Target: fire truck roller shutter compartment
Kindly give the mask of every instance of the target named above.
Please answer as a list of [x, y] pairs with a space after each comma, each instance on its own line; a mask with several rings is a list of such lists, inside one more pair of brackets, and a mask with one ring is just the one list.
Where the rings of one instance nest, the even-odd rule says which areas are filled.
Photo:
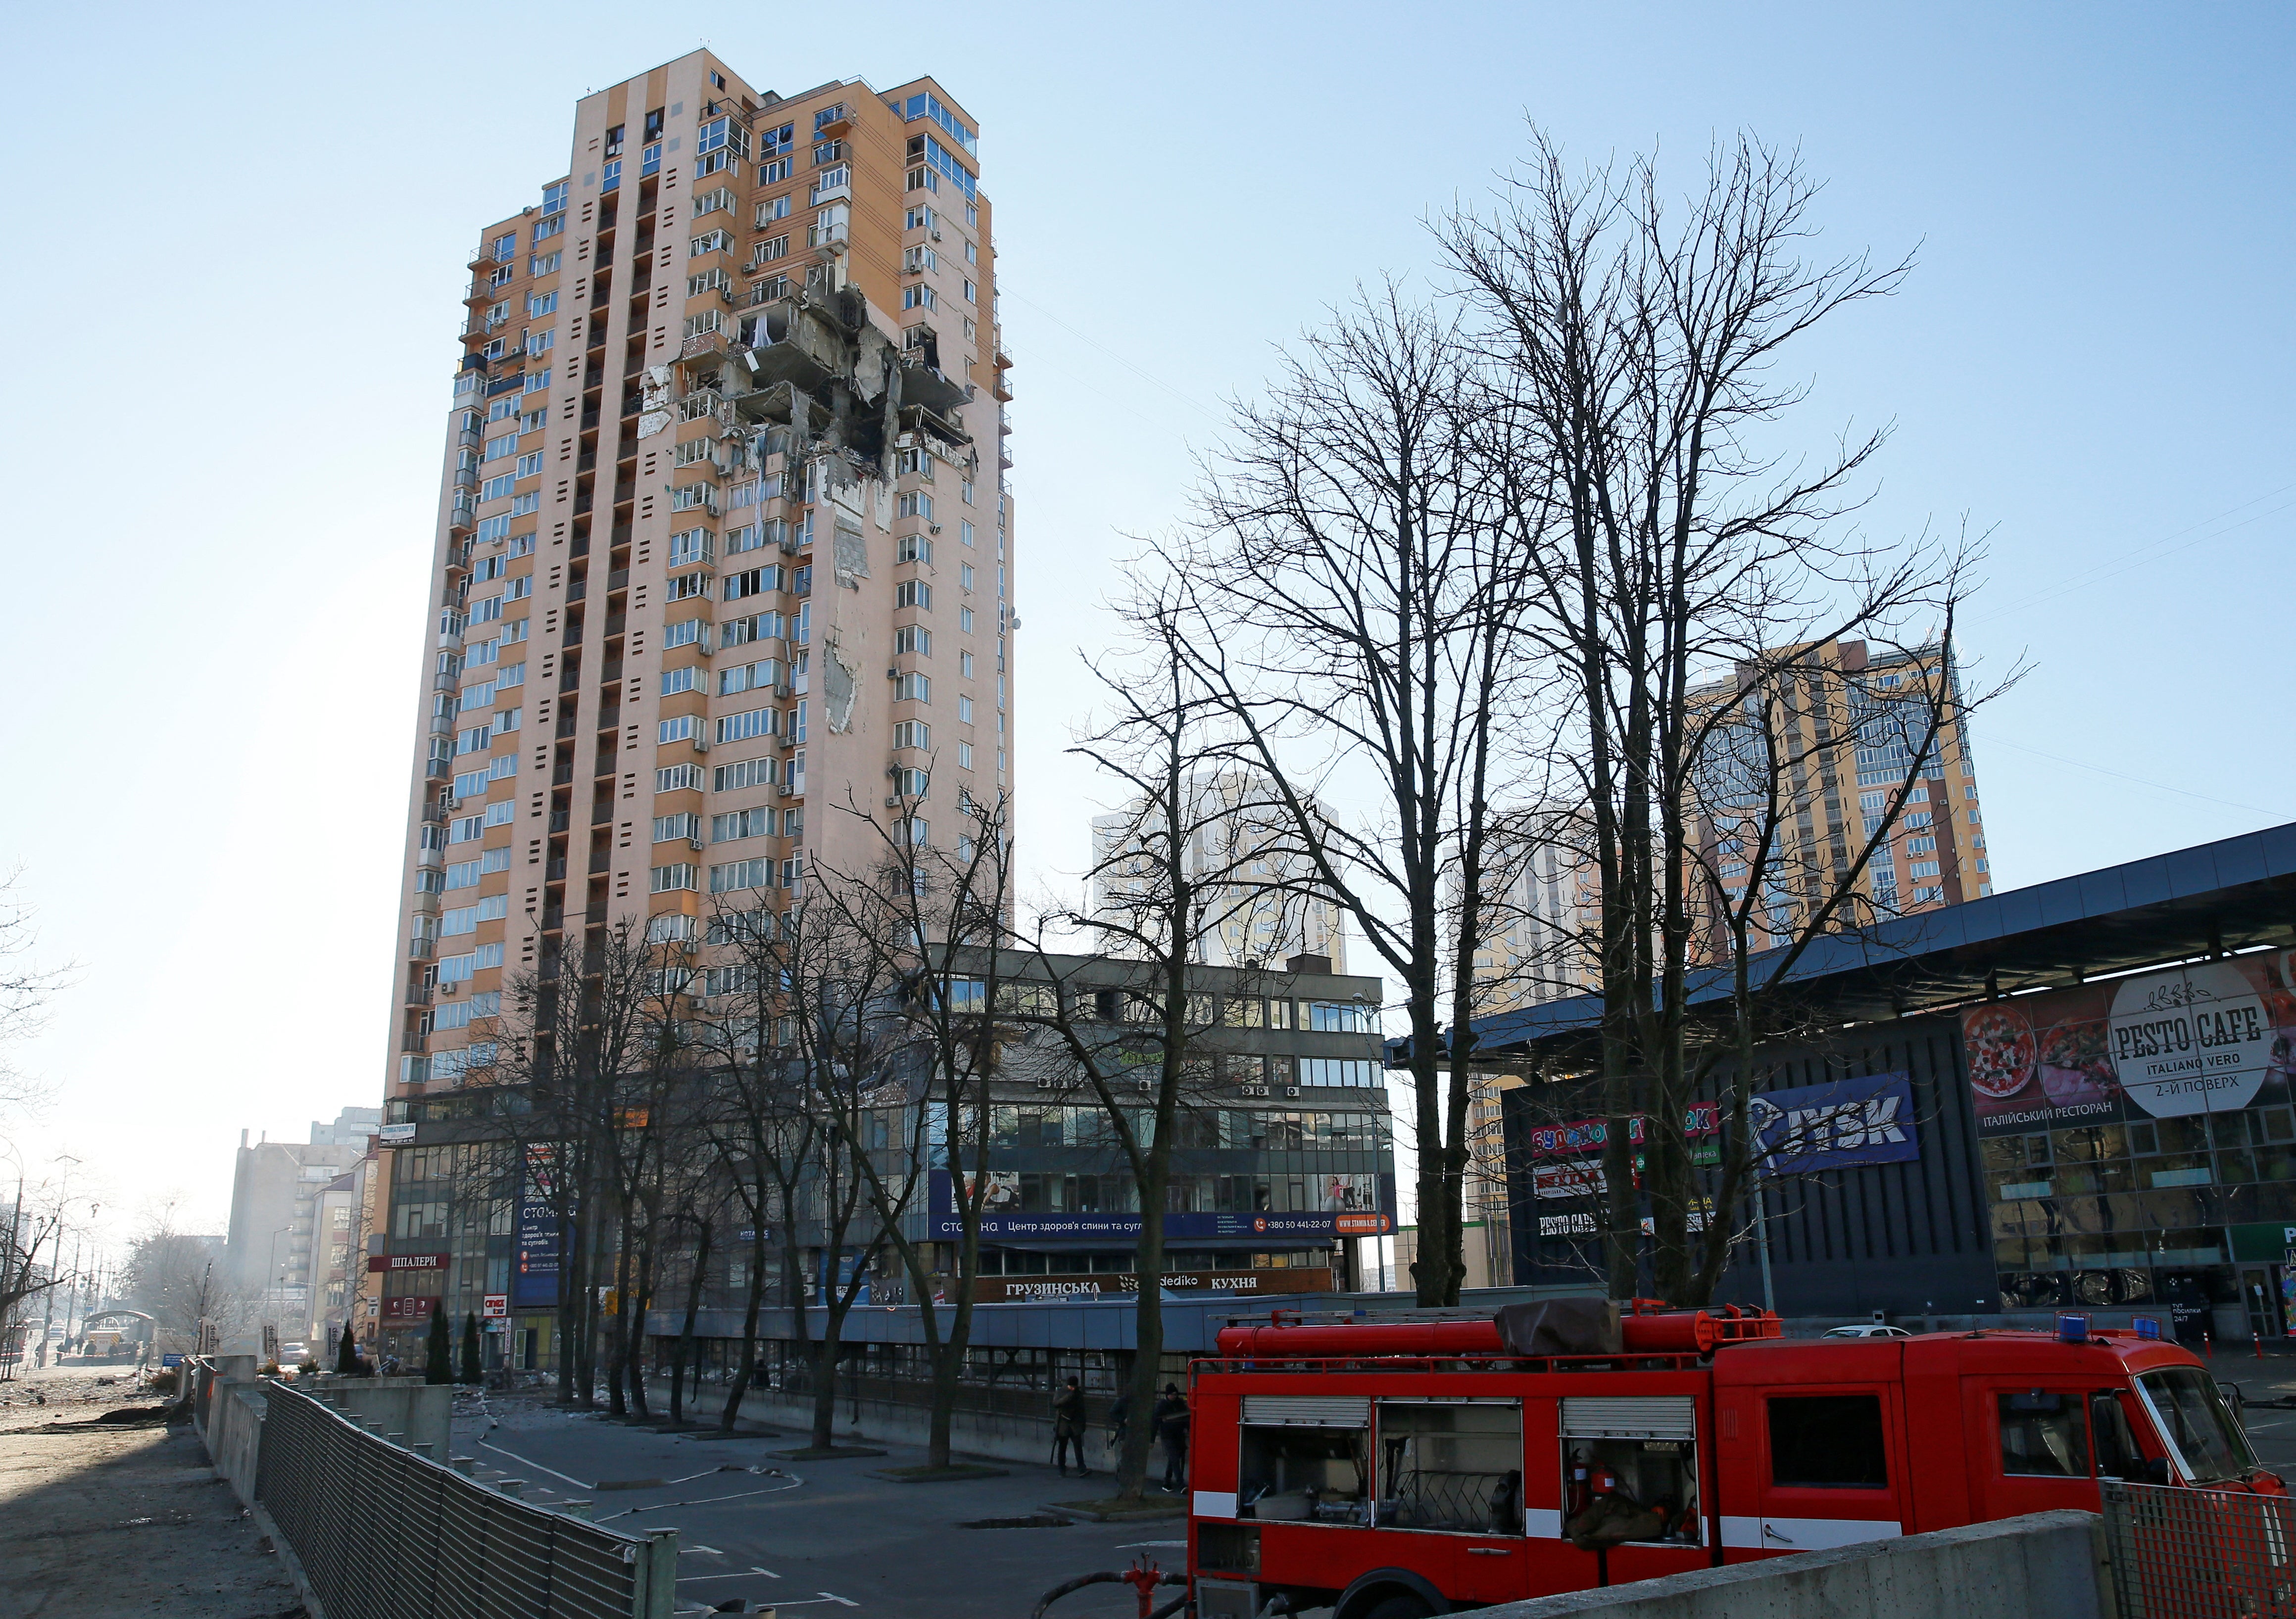
[[1565, 1396], [1561, 1402], [1560, 1430], [1566, 1514], [1537, 1513], [1527, 1533], [1566, 1538], [1584, 1551], [1633, 1542], [1690, 1546], [1703, 1544], [1699, 1492], [1695, 1401], [1687, 1395], [1628, 1397]]
[[1404, 1398], [1378, 1400], [1377, 1523], [1385, 1527], [1520, 1536], [1522, 1533], [1522, 1410], [1518, 1399]]
[[1365, 1397], [1246, 1395], [1242, 1402], [1238, 1486], [1234, 1499], [1235, 1514], [1265, 1522], [1298, 1522], [1369, 1526], [1370, 1401]]

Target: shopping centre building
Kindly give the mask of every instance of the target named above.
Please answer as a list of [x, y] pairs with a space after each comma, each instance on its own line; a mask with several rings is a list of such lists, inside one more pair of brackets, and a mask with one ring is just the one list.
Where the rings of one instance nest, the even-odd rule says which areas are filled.
[[[1761, 1299], [1763, 1234], [1776, 1307], [1799, 1315], [1958, 1315], [2060, 1307], [2161, 1314], [2188, 1337], [2289, 1337], [2296, 1276], [2296, 823], [1950, 906], [1820, 941], [1787, 976], [1775, 1011], [1800, 1034], [1761, 1050], [1756, 1132], [1774, 1132], [1796, 1116], [1846, 1119], [1816, 1152], [1766, 1156], [1759, 1198], [1723, 1214], [1747, 1231], [1719, 1297]], [[1601, 1108], [1591, 1080], [1598, 999], [1586, 996], [1526, 1008], [1479, 1024], [1478, 1048], [1493, 1072], [1523, 1079], [1505, 1088], [1506, 1173], [1517, 1284], [1596, 1280]], [[1715, 1109], [1696, 1106], [1684, 1121], [1699, 1162], [1718, 1159], [1722, 1135]], [[1718, 978], [1695, 992], [1698, 1012], [1718, 1013], [1728, 986]]]

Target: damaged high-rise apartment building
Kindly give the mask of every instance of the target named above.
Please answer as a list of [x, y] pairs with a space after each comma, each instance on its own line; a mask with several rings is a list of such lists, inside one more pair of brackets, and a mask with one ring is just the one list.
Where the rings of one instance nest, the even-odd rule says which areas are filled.
[[[385, 1143], [402, 1143], [488, 1057], [506, 985], [585, 954], [623, 916], [644, 917], [653, 939], [701, 938], [716, 904], [793, 904], [814, 862], [854, 868], [880, 834], [849, 809], [911, 819], [913, 836], [955, 846], [961, 801], [1009, 799], [1013, 546], [992, 222], [972, 119], [930, 78], [881, 92], [856, 78], [787, 95], [753, 87], [704, 50], [578, 102], [567, 172], [541, 186], [539, 203], [484, 228], [471, 260], [464, 348], [453, 380], [408, 814]], [[513, 1234], [477, 1235], [402, 1191], [378, 1261], [433, 1244], [445, 1259], [375, 1271], [363, 1312], [390, 1335], [510, 1294]], [[419, 1150], [398, 1150], [392, 1177], [420, 1176]]]

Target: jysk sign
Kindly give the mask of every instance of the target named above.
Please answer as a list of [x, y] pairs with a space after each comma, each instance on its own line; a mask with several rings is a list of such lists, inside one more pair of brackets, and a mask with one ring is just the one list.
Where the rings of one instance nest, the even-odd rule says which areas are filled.
[[1759, 1173], [1773, 1175], [1830, 1171], [1919, 1159], [1919, 1148], [1914, 1127], [1911, 1084], [1903, 1072], [1846, 1079], [1822, 1085], [1769, 1091], [1749, 1100], [1749, 1122]]

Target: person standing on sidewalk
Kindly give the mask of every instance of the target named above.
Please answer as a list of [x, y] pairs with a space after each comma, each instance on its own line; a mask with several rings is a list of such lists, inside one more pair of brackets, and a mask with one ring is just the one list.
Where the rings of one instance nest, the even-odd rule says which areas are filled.
[[1165, 1449], [1166, 1465], [1163, 1488], [1166, 1493], [1177, 1493], [1185, 1487], [1190, 1419], [1189, 1407], [1174, 1385], [1167, 1385], [1166, 1398], [1159, 1402], [1158, 1436]]
[[1078, 1377], [1072, 1373], [1054, 1397], [1054, 1458], [1062, 1477], [1067, 1476], [1066, 1456], [1073, 1451], [1080, 1477], [1090, 1477], [1083, 1443], [1086, 1428], [1084, 1401]]

